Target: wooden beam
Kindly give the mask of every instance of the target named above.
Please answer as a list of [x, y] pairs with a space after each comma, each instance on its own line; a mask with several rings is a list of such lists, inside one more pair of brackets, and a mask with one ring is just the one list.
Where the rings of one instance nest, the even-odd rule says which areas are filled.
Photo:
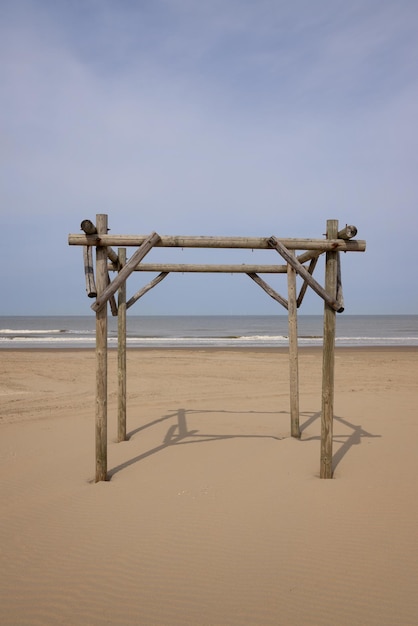
[[[342, 239], [351, 239], [356, 236], [357, 232], [357, 227], [352, 225], [346, 225], [342, 230], [338, 231], [337, 238]], [[96, 234], [97, 230], [94, 224], [90, 220], [86, 219], [81, 222], [81, 229], [87, 234]]]
[[[126, 441], [126, 307], [126, 281], [123, 281], [118, 290], [118, 438], [118, 442]], [[118, 256], [121, 270], [126, 263], [126, 248], [119, 248], [118, 252]]]
[[342, 283], [341, 270], [341, 261], [340, 254], [338, 251], [337, 256], [337, 282], [336, 299], [342, 309], [344, 309], [344, 300]]
[[290, 405], [291, 427], [291, 437], [300, 438], [299, 411], [299, 388], [298, 365], [298, 348], [297, 325], [296, 283], [296, 272], [292, 266], [288, 263], [288, 316], [289, 338], [289, 368], [290, 390]]
[[[90, 220], [86, 219], [81, 222], [80, 228], [88, 235], [93, 235], [97, 234], [97, 228]], [[117, 264], [118, 260], [117, 255], [112, 248], [108, 248], [107, 253], [108, 257], [113, 263]], [[107, 235], [107, 230], [106, 233]]]
[[97, 312], [107, 301], [112, 295], [114, 295], [120, 286], [129, 276], [134, 270], [137, 265], [148, 253], [159, 239], [159, 235], [155, 232], [147, 237], [114, 279], [97, 299], [95, 303], [90, 307]]
[[[88, 297], [93, 298], [97, 297], [97, 291], [96, 286], [94, 280], [93, 261], [92, 254], [92, 248], [89, 246], [84, 246], [83, 251], [84, 267], [86, 282], [86, 289]], [[87, 234], [92, 234], [97, 233], [96, 226], [89, 220], [83, 220], [81, 223], [81, 229]]]
[[97, 291], [94, 278], [92, 246], [83, 246], [83, 255], [84, 269], [86, 284], [86, 290], [88, 298], [95, 298], [97, 295]]
[[162, 272], [141, 289], [133, 296], [129, 300], [126, 305], [126, 308], [129, 309], [134, 303], [165, 278], [168, 274], [168, 272]]
[[[153, 264], [139, 263], [134, 271], [145, 272], [189, 273], [227, 273], [231, 274], [236, 273], [261, 273], [272, 274], [287, 273], [287, 265], [248, 265], [244, 264], [238, 265], [234, 265], [196, 264]], [[113, 264], [108, 264], [109, 271], [117, 269]]]
[[303, 264], [313, 259], [318, 258], [323, 254], [325, 253], [325, 250], [309, 250], [297, 256], [296, 259], [299, 263]]
[[[327, 479], [332, 478], [333, 411], [334, 401], [334, 377], [336, 317], [334, 308], [326, 302], [324, 306], [323, 356], [322, 383], [321, 440], [320, 477]], [[336, 299], [338, 252], [331, 251], [326, 254], [325, 281], [325, 287], [331, 299]], [[327, 236], [333, 239], [338, 229], [338, 220], [327, 220]]]
[[324, 301], [331, 307], [340, 312], [343, 310], [335, 298], [331, 298], [325, 289], [312, 277], [307, 269], [301, 264], [297, 260], [290, 252], [276, 237], [272, 236], [269, 240], [271, 247], [276, 249], [279, 253]]
[[[269, 249], [269, 237], [250, 238], [246, 237], [210, 237], [188, 236], [161, 236], [159, 241], [155, 245], [159, 247], [206, 248]], [[349, 240], [337, 239], [332, 240], [316, 239], [303, 239], [288, 238], [279, 240], [287, 249], [328, 251], [326, 250], [356, 251], [363, 252], [366, 248], [366, 242], [362, 240]], [[148, 237], [144, 235], [95, 235], [69, 234], [68, 239], [69, 245], [118, 246], [140, 246]]]
[[[114, 294], [110, 296], [109, 301], [110, 310], [113, 317], [117, 317], [118, 315], [118, 305], [117, 305], [115, 296]], [[109, 286], [111, 281], [110, 276], [108, 271], [107, 278], [107, 286]]]
[[342, 239], [348, 240], [351, 239], [357, 235], [357, 227], [353, 225], [346, 225], [342, 230], [338, 231], [337, 236], [337, 238]]
[[[312, 276], [317, 261], [324, 251], [307, 251], [297, 257], [297, 260], [302, 264], [311, 261], [311, 266], [307, 269]], [[357, 235], [357, 227], [353, 225], [347, 225], [337, 233], [337, 238], [339, 239], [348, 240]], [[301, 305], [307, 286], [305, 282], [298, 299], [298, 307]], [[337, 292], [337, 302], [339, 302], [342, 309], [344, 306], [342, 294], [342, 284], [341, 286], [341, 290]]]
[[[298, 309], [301, 305], [307, 289], [308, 285], [309, 284], [305, 281], [304, 281], [300, 290], [297, 300], [297, 307]], [[317, 264], [319, 257], [320, 256], [316, 256], [316, 257], [311, 259], [310, 264], [307, 270], [312, 277], [315, 268]]]
[[[96, 471], [95, 478], [96, 482], [107, 480], [107, 360], [107, 307], [105, 306], [96, 311], [96, 412], [95, 431], [96, 453]], [[97, 292], [99, 297], [106, 289], [108, 277], [107, 268], [107, 253], [106, 248], [98, 247], [96, 250], [96, 276]], [[99, 234], [107, 232], [107, 215], [100, 213], [97, 217], [97, 229]]]
[[[349, 240], [357, 234], [357, 228], [352, 225], [346, 225], [346, 227], [338, 232], [337, 239]], [[324, 250], [320, 251], [309, 251], [305, 252], [297, 257], [297, 259], [300, 263], [304, 263], [318, 257], [326, 251]], [[365, 242], [363, 241], [364, 247], [363, 252], [365, 249]]]
[[86, 219], [81, 222], [80, 227], [87, 235], [97, 234], [97, 232], [98, 232], [96, 227], [91, 220]]
[[264, 280], [260, 278], [257, 274], [253, 273], [248, 273], [248, 276], [255, 282], [271, 297], [278, 302], [287, 309], [288, 307], [288, 301], [284, 298], [267, 284]]

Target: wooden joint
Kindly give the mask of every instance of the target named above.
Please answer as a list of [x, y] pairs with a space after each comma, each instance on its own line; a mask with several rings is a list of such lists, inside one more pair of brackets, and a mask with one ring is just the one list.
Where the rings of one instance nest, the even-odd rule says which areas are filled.
[[269, 245], [277, 250], [277, 251], [296, 272], [326, 303], [329, 307], [338, 312], [342, 312], [344, 310], [340, 302], [336, 301], [335, 297], [330, 296], [328, 292], [317, 282], [309, 272], [283, 244], [274, 235], [268, 239]]
[[120, 271], [116, 277], [97, 298], [95, 302], [91, 307], [96, 312], [104, 306], [111, 296], [113, 296], [121, 285], [130, 275], [134, 270], [137, 265], [160, 239], [160, 237], [155, 231], [144, 241]]

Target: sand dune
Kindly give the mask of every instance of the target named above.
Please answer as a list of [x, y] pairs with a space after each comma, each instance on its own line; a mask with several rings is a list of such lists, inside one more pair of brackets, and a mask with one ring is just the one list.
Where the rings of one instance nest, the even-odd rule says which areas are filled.
[[133, 350], [128, 353], [128, 441], [116, 444], [116, 354], [111, 352], [109, 368], [109, 482], [94, 484], [94, 353], [89, 351], [3, 351], [0, 363], [0, 502], [0, 623], [7, 625], [193, 625], [197, 626], [298, 625], [410, 625], [418, 623], [417, 441], [418, 437], [417, 396], [418, 349], [339, 349], [336, 354], [336, 385], [334, 439], [334, 480], [318, 479], [321, 394], [321, 350], [302, 350], [300, 360], [301, 441], [290, 438], [287, 352], [275, 350]]

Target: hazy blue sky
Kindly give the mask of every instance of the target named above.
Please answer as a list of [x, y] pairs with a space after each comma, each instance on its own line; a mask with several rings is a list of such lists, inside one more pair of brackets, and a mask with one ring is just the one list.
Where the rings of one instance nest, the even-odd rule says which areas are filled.
[[[328, 218], [358, 226], [358, 238], [367, 240], [367, 252], [342, 255], [346, 313], [418, 313], [415, 243], [418, 230], [418, 5], [416, 0], [251, 0], [4, 0], [0, 3], [1, 187], [2, 242], [0, 247], [3, 275], [0, 314], [93, 314], [85, 292], [81, 248], [66, 245], [69, 232], [79, 232], [80, 220], [108, 212], [111, 233], [219, 235], [322, 237]], [[246, 276], [173, 275], [139, 301], [131, 313], [286, 313]], [[201, 262], [281, 262], [277, 253], [153, 250], [146, 261]], [[138, 273], [128, 281], [128, 296], [153, 276]], [[322, 312], [322, 302], [312, 293], [301, 313]], [[286, 294], [285, 276], [269, 278], [272, 286]], [[319, 267], [318, 279], [323, 280], [323, 265]]]

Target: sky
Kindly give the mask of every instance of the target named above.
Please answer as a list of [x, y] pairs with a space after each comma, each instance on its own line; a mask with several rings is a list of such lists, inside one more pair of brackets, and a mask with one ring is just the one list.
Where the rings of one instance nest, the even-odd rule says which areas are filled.
[[[1, 0], [0, 5], [0, 185], [2, 292], [0, 315], [93, 315], [85, 289], [81, 247], [68, 246], [68, 233], [80, 233], [80, 222], [106, 212], [111, 234], [190, 235], [323, 238], [328, 218], [357, 226], [359, 238], [367, 241], [367, 252], [342, 254], [345, 314], [418, 314], [418, 292], [415, 265], [415, 241], [418, 230], [418, 5], [416, 0], [291, 0], [62, 0]], [[286, 314], [285, 310], [245, 275], [171, 275], [129, 310], [133, 314]], [[152, 250], [144, 262], [203, 263], [282, 263], [277, 252], [159, 249]], [[324, 302], [310, 291], [300, 313], [321, 314]], [[152, 274], [135, 273], [127, 282], [128, 298], [152, 278]], [[286, 276], [263, 276], [274, 289], [287, 296]], [[314, 275], [323, 284], [324, 264], [321, 260]]]

